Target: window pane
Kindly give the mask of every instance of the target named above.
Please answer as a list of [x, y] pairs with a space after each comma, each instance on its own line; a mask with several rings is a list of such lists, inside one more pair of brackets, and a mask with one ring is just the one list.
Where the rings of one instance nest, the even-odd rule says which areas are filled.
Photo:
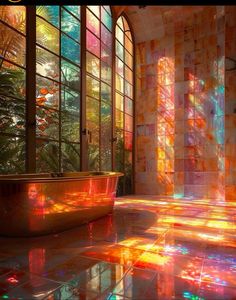
[[101, 51], [101, 59], [110, 66], [111, 66], [112, 58], [111, 50], [105, 46], [104, 46], [102, 42]]
[[15, 98], [24, 99], [25, 97], [25, 70], [21, 68], [15, 66], [3, 60], [1, 61], [0, 59], [0, 66], [1, 64], [0, 71], [0, 94], [14, 97]]
[[104, 25], [111, 31], [112, 29], [112, 19], [111, 17], [103, 7], [101, 7], [101, 20]]
[[124, 49], [122, 45], [116, 40], [116, 54], [123, 62], [124, 60]]
[[61, 148], [62, 154], [62, 166], [63, 172], [67, 172], [80, 171], [80, 146], [79, 144], [69, 143], [63, 143], [61, 144], [62, 150]]
[[80, 22], [69, 13], [66, 10], [62, 9], [61, 20], [61, 30], [69, 35], [74, 39], [79, 42], [80, 42]]
[[58, 140], [59, 138], [59, 116], [58, 112], [51, 109], [41, 108], [43, 107], [37, 107], [36, 110], [36, 135], [39, 137], [49, 137], [53, 139]]
[[25, 133], [25, 101], [23, 100], [19, 100], [10, 98], [6, 96], [0, 94], [0, 132], [10, 133], [11, 134], [16, 135], [16, 134], [20, 135], [24, 135]]
[[111, 87], [108, 85], [104, 83], [101, 83], [101, 100], [103, 100], [103, 101], [108, 103], [111, 104]]
[[133, 86], [131, 86], [126, 80], [125, 83], [125, 93], [128, 97], [133, 98]]
[[124, 44], [124, 33], [120, 28], [119, 26], [116, 26], [116, 37], [123, 46]]
[[38, 15], [45, 19], [52, 24], [57, 27], [59, 27], [59, 6], [52, 5], [48, 6], [46, 5], [44, 6], [37, 6], [36, 13]]
[[125, 112], [129, 114], [129, 115], [133, 115], [133, 101], [130, 99], [126, 97], [125, 98]]
[[11, 173], [14, 174], [25, 173], [25, 141], [23, 138], [15, 137], [9, 137], [1, 135], [0, 136], [0, 172], [2, 174], [7, 174]]
[[59, 57], [45, 50], [40, 47], [36, 47], [36, 72], [41, 75], [47, 77], [51, 78], [58, 81], [59, 79]]
[[93, 97], [97, 99], [99, 99], [100, 85], [99, 81], [98, 81], [87, 75], [86, 78], [86, 91], [87, 95]]
[[94, 5], [91, 5], [87, 6], [100, 20], [100, 6]]
[[80, 140], [80, 116], [79, 114], [77, 115], [72, 114], [67, 111], [62, 111], [61, 114], [61, 126], [62, 140], [68, 142], [77, 142], [77, 144]]
[[100, 76], [100, 60], [96, 57], [88, 52], [86, 54], [86, 68], [87, 72], [88, 72], [95, 76], [99, 78]]
[[125, 132], [125, 150], [127, 150], [132, 151], [132, 147], [133, 133], [129, 132]]
[[57, 109], [59, 108], [59, 84], [51, 80], [49, 80], [40, 76], [36, 76], [36, 104], [39, 106], [45, 106]]
[[1, 23], [0, 24], [0, 40], [1, 38], [0, 47], [0, 57], [6, 58], [7, 59], [20, 65], [25, 66], [25, 57], [26, 53], [25, 50], [26, 44], [25, 37], [11, 29]]
[[101, 169], [104, 170], [111, 170], [111, 106], [103, 102], [101, 104]]
[[100, 25], [99, 27], [100, 23], [99, 21], [87, 8], [87, 22], [86, 20], [87, 28], [92, 32], [99, 37], [100, 37]]
[[116, 108], [122, 111], [123, 111], [123, 107], [124, 105], [123, 102], [124, 104], [123, 96], [118, 93], [116, 93], [115, 104], [116, 102]]
[[111, 12], [110, 6], [104, 6], [106, 5], [103, 6], [109, 14], [110, 15], [112, 15]]
[[116, 75], [116, 89], [122, 93], [124, 92], [124, 81], [122, 77], [117, 74]]
[[123, 124], [123, 112], [120, 112], [122, 111], [116, 109], [116, 121], [115, 123], [117, 128], [122, 129], [123, 129], [124, 125]]
[[4, 21], [6, 23], [13, 27], [17, 30], [25, 34], [26, 26], [26, 10], [25, 6], [4, 5], [3, 5], [0, 5], [0, 19]]
[[101, 76], [102, 80], [108, 83], [109, 84], [111, 84], [111, 69], [108, 65], [103, 62], [100, 64], [102, 64], [101, 67]]
[[121, 130], [116, 130], [116, 135], [117, 139], [116, 146], [115, 157], [115, 161], [116, 171], [121, 171], [121, 173], [124, 169], [124, 142], [123, 131]]
[[55, 142], [51, 142], [39, 139], [37, 139], [36, 142], [36, 172], [38, 173], [51, 172], [58, 172], [59, 168], [59, 143]]
[[133, 67], [133, 59], [131, 55], [126, 51], [125, 52], [125, 62], [129, 67], [130, 68], [132, 69]]
[[62, 59], [61, 62], [61, 82], [69, 87], [79, 91], [80, 89], [80, 68]]
[[129, 81], [129, 83], [133, 84], [133, 73], [130, 68], [128, 68], [125, 64], [125, 79]]
[[130, 54], [133, 55], [133, 44], [132, 43], [126, 35], [125, 36], [125, 47]]
[[63, 6], [68, 10], [76, 17], [79, 19], [80, 19], [80, 6], [76, 5], [77, 6], [68, 5]]
[[112, 48], [112, 36], [111, 32], [107, 30], [105, 26], [102, 23], [101, 25], [101, 39], [102, 41], [107, 47]]
[[71, 112], [75, 112], [79, 113], [80, 109], [80, 94], [62, 85], [61, 88], [61, 109], [64, 110]]
[[46, 48], [57, 54], [59, 54], [59, 30], [49, 24], [43, 20], [41, 18], [37, 17], [36, 24], [36, 42]]
[[133, 131], [133, 118], [130, 116], [126, 114], [125, 115], [125, 130], [131, 132]]
[[63, 34], [61, 36], [61, 55], [68, 59], [72, 61], [73, 63], [80, 64], [80, 45], [70, 38]]
[[116, 72], [123, 77], [124, 77], [124, 64], [117, 56], [116, 58]]
[[100, 57], [100, 40], [94, 35], [89, 31], [87, 29], [86, 34], [86, 44], [87, 50], [88, 50], [97, 56]]

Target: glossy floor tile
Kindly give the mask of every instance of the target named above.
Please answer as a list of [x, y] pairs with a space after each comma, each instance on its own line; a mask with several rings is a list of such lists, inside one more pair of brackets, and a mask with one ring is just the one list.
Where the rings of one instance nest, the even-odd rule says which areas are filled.
[[201, 199], [175, 199], [168, 197], [146, 196], [132, 196], [117, 198], [113, 213], [105, 217], [73, 229], [55, 235], [51, 235], [34, 238], [0, 238], [0, 299], [41, 299], [54, 300], [58, 299], [101, 300], [137, 299], [144, 300], [169, 300], [174, 299], [215, 300], [236, 300], [236, 206], [234, 202], [212, 201]]

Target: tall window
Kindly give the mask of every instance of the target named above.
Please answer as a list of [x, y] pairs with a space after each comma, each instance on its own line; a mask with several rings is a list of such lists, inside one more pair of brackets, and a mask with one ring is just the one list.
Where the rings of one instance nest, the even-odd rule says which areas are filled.
[[111, 160], [112, 117], [112, 98], [111, 89], [112, 81], [112, 70], [111, 66], [112, 62], [112, 21], [111, 12], [109, 6], [87, 6], [86, 13], [86, 81], [86, 126], [89, 134], [88, 155], [88, 164], [89, 170], [111, 170], [112, 161]]
[[25, 21], [26, 11], [24, 6], [1, 6], [0, 9], [0, 71], [0, 173], [20, 173], [25, 172], [25, 113], [26, 107], [25, 96], [26, 84], [25, 80], [26, 72], [25, 68], [26, 64], [25, 59], [26, 55], [25, 51], [26, 47], [26, 30]]
[[129, 26], [125, 18], [122, 15], [117, 21], [115, 33], [116, 39], [116, 55], [115, 60], [116, 64], [115, 106], [115, 128], [117, 140], [115, 154], [115, 162], [116, 170], [125, 173], [125, 177], [120, 182], [119, 190], [120, 194], [132, 192], [132, 168], [133, 158], [132, 154], [133, 146], [133, 73], [133, 46], [132, 37]]
[[[48, 172], [90, 170], [112, 170], [112, 165], [118, 170], [126, 173], [126, 190], [131, 187], [132, 170], [133, 116], [133, 46], [131, 33], [127, 21], [123, 16], [118, 19], [114, 39], [112, 13], [109, 6], [37, 6], [33, 7], [15, 6], [0, 6], [0, 35], [1, 39], [0, 48], [0, 173]], [[84, 160], [88, 163], [86, 168], [86, 164], [80, 165]]]

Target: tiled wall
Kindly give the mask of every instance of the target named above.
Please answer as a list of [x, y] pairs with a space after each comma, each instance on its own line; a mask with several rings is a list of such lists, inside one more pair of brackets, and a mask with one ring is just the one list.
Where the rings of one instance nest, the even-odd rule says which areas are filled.
[[[236, 65], [233, 61], [229, 61], [229, 63], [226, 62], [225, 83], [225, 173], [225, 195], [227, 200], [235, 200], [236, 196], [236, 69], [235, 71]], [[235, 60], [236, 61], [236, 6], [225, 6], [225, 22], [226, 26], [225, 31], [225, 56]]]
[[[231, 15], [236, 11], [228, 9], [226, 13], [224, 7], [216, 7], [212, 6], [191, 14], [184, 18], [178, 18], [166, 25], [166, 33], [162, 39], [149, 41], [138, 44], [136, 48], [137, 65], [136, 114], [136, 193], [145, 194], [173, 195], [177, 197], [189, 197], [224, 198], [226, 190], [226, 199], [235, 192], [235, 163], [232, 157], [236, 155], [235, 112], [235, 85], [228, 82], [235, 82], [235, 71], [225, 72], [225, 56], [230, 51], [236, 52], [231, 40], [236, 39], [235, 20]], [[230, 21], [227, 26], [227, 17]], [[226, 102], [226, 110], [224, 106]]]

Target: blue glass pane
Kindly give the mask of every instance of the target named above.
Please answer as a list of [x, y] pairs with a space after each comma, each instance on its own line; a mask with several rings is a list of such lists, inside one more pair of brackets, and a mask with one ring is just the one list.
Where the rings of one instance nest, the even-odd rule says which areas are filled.
[[37, 6], [36, 13], [38, 15], [42, 17], [52, 24], [57, 27], [59, 27], [59, 6], [55, 6], [54, 5], [50, 6]]
[[64, 7], [69, 11], [75, 16], [80, 19], [80, 6], [65, 5]]
[[80, 90], [80, 68], [62, 59], [61, 62], [61, 82], [66, 85], [76, 90]]
[[69, 13], [66, 10], [62, 9], [61, 22], [61, 30], [66, 33], [79, 42], [80, 42], [80, 22]]
[[62, 85], [61, 88], [61, 110], [66, 111], [68, 111], [74, 113], [79, 113], [80, 109], [80, 94]]
[[61, 37], [61, 55], [75, 63], [80, 64], [80, 45], [74, 41], [70, 38], [62, 34]]
[[101, 7], [101, 20], [104, 25], [111, 31], [112, 31], [112, 19], [111, 17], [103, 7]]

